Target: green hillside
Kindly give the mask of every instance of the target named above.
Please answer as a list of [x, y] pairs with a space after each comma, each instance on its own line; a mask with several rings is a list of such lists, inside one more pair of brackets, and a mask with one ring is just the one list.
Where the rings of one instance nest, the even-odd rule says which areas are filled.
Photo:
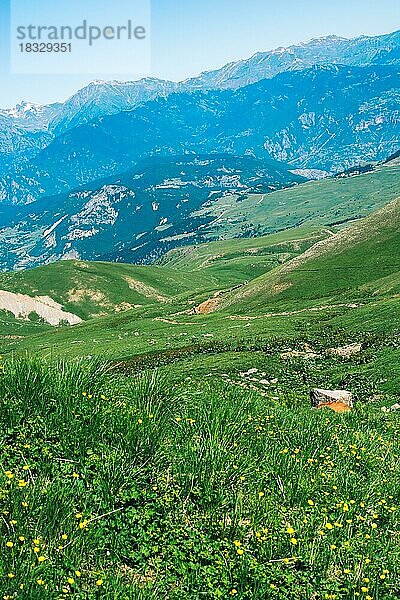
[[226, 300], [226, 307], [243, 312], [264, 310], [266, 304], [287, 303], [308, 303], [318, 301], [329, 301], [333, 298], [344, 301], [369, 302], [373, 296], [394, 296], [398, 290], [400, 283], [400, 197], [372, 215], [350, 226], [318, 243], [298, 257], [269, 273], [254, 280]]
[[42, 267], [0, 275], [0, 289], [32, 296], [48, 296], [63, 305], [64, 309], [73, 313], [84, 319], [115, 313], [134, 308], [155, 304], [167, 304], [180, 295], [195, 293], [204, 289], [218, 289], [218, 281], [211, 276], [206, 278], [198, 273], [189, 274], [183, 279], [180, 273], [167, 268], [109, 263], [76, 261], [62, 261]]
[[212, 276], [223, 284], [227, 286], [247, 280], [251, 280], [300, 254], [317, 242], [330, 235], [331, 230], [313, 226], [291, 229], [270, 235], [251, 238], [222, 240], [174, 249], [165, 255], [159, 262], [162, 267], [168, 267], [189, 273], [194, 273], [200, 271], [208, 277]]
[[212, 218], [211, 223], [206, 227], [205, 232], [211, 240], [219, 237], [228, 238], [238, 236], [270, 233], [288, 228], [297, 227], [303, 224], [320, 226], [340, 225], [354, 219], [365, 217], [400, 195], [400, 163], [395, 159], [387, 164], [375, 166], [371, 172], [359, 175], [346, 177], [335, 177], [305, 183], [289, 189], [281, 190], [268, 194], [246, 194], [225, 196], [203, 208], [195, 215]]
[[[367, 218], [336, 227], [306, 225], [259, 237], [221, 240], [172, 250], [155, 266], [146, 266], [68, 261], [22, 272], [0, 275], [0, 289], [36, 296], [48, 296], [62, 305], [64, 309], [88, 322], [80, 325], [53, 330], [39, 322], [15, 321], [3, 312], [4, 326], [0, 325], [4, 353], [26, 350], [45, 355], [102, 356], [117, 360], [144, 355], [168, 355], [176, 350], [198, 351], [213, 344], [231, 347], [256, 340], [291, 337], [304, 330], [317, 331], [322, 325], [340, 329], [345, 323], [348, 330], [362, 331], [365, 323], [368, 330], [380, 331], [393, 330], [398, 323], [399, 260], [399, 201], [395, 200]], [[309, 201], [316, 203], [326, 196], [320, 190], [335, 190], [336, 201], [340, 190], [346, 190], [369, 210], [376, 204], [393, 195], [397, 185], [393, 167], [387, 166], [363, 175], [306, 184], [296, 188], [290, 193], [308, 195]], [[205, 303], [210, 314], [193, 314]], [[13, 321], [19, 331], [16, 336], [9, 335]], [[389, 317], [383, 321], [378, 317], [383, 309]]]

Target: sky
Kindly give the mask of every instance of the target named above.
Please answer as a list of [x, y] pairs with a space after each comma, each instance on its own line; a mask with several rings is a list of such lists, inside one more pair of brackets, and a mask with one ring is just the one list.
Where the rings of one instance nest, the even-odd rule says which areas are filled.
[[[141, 73], [137, 66], [122, 73], [120, 66], [114, 74], [109, 68], [105, 74], [102, 60], [94, 73], [54, 74], [12, 74], [10, 68], [10, 24], [11, 2], [24, 2], [35, 10], [45, 24], [49, 0], [0, 0], [0, 107], [10, 107], [23, 99], [38, 103], [46, 103], [64, 100], [93, 79], [120, 80], [133, 80], [145, 75], [178, 81], [207, 70], [218, 68], [231, 61], [249, 57], [256, 52], [269, 50], [279, 46], [286, 46], [326, 35], [334, 34], [345, 37], [382, 34], [400, 29], [400, 0], [277, 0], [151, 0], [151, 25], [150, 29], [151, 61]], [[82, 19], [94, 6], [99, 7], [104, 0], [52, 0], [59, 10], [60, 17], [68, 22], [73, 4], [79, 5]], [[129, 3], [148, 0], [113, 0], [104, 4], [111, 13], [102, 15], [102, 19], [112, 18], [112, 14], [120, 9], [129, 12]], [[77, 62], [76, 71], [81, 68]]]

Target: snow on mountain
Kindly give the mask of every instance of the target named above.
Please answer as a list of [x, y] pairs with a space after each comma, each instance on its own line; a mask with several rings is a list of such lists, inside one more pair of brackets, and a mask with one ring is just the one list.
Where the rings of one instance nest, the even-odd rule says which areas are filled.
[[63, 103], [56, 103], [43, 106], [24, 101], [9, 109], [0, 109], [0, 158], [2, 154], [4, 161], [0, 161], [0, 169], [8, 164], [7, 157], [11, 155], [15, 158], [23, 154], [25, 158], [29, 158], [48, 144], [57, 136], [72, 128], [82, 125], [102, 116], [111, 115], [124, 111], [133, 109], [139, 105], [157, 97], [165, 97], [177, 89], [177, 84], [153, 78], [146, 78], [139, 81], [125, 82], [114, 81], [108, 82], [94, 81], [79, 91]]
[[[35, 169], [26, 171], [25, 165], [30, 162], [53, 142], [65, 134], [95, 121], [101, 126], [104, 118], [113, 116], [126, 111], [131, 111], [148, 102], [157, 99], [164, 100], [173, 92], [219, 91], [240, 89], [263, 80], [270, 80], [283, 73], [295, 73], [314, 67], [330, 69], [343, 65], [348, 67], [389, 66], [395, 68], [400, 65], [400, 31], [385, 35], [373, 37], [364, 36], [351, 40], [334, 36], [329, 36], [289, 47], [280, 47], [271, 51], [257, 53], [248, 59], [231, 63], [218, 70], [206, 72], [180, 83], [176, 83], [149, 77], [136, 81], [93, 81], [63, 103], [56, 103], [43, 106], [24, 101], [13, 108], [0, 110], [0, 201], [17, 202], [23, 197], [27, 203], [36, 197], [43, 183], [36, 178]], [[398, 84], [392, 90], [385, 90], [386, 97], [377, 96], [373, 101], [374, 108], [367, 108], [365, 118], [357, 126], [369, 129], [383, 125], [378, 121], [392, 119], [392, 126], [397, 127], [398, 118], [392, 106]], [[274, 139], [265, 139], [265, 148], [269, 149], [272, 157], [284, 160], [287, 154], [286, 145], [291, 144], [286, 131], [286, 126], [283, 122]], [[86, 170], [82, 164], [81, 183], [108, 174], [110, 170]], [[298, 116], [303, 129], [313, 129], [312, 117], [304, 112]], [[121, 161], [130, 150], [131, 141], [127, 139], [122, 157], [115, 155], [115, 161]], [[89, 148], [89, 158], [95, 151], [99, 153], [99, 148]], [[50, 180], [56, 175], [50, 170], [45, 176]], [[297, 168], [314, 168], [318, 165], [301, 165]], [[251, 133], [243, 131], [241, 135], [247, 138]], [[158, 143], [155, 151], [160, 152], [161, 147]], [[123, 168], [128, 168], [131, 163], [127, 161]], [[315, 77], [320, 77], [320, 71], [316, 70]], [[170, 138], [174, 138], [174, 131], [170, 131]], [[184, 140], [182, 148], [191, 140]], [[167, 139], [167, 145], [173, 146]], [[308, 153], [305, 147], [304, 156]]]
[[303, 70], [314, 65], [335, 64], [349, 66], [367, 66], [373, 64], [400, 64], [400, 55], [395, 61], [392, 53], [400, 48], [400, 31], [385, 35], [372, 37], [364, 36], [353, 39], [348, 39], [332, 35], [316, 39], [286, 48], [282, 47], [266, 52], [258, 52], [248, 59], [230, 63], [217, 70], [205, 72], [196, 77], [186, 80], [183, 84], [186, 89], [236, 89], [261, 80], [271, 78], [284, 71], [291, 70]]

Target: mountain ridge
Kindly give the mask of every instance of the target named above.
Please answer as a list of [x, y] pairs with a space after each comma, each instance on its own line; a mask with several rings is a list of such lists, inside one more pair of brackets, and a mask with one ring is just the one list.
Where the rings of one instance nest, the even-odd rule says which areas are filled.
[[25, 149], [33, 144], [33, 139], [19, 141], [21, 131], [14, 142], [9, 141], [16, 127], [25, 132], [26, 138], [31, 138], [32, 131], [46, 133], [53, 138], [62, 133], [104, 115], [116, 114], [124, 110], [131, 110], [143, 103], [158, 97], [165, 97], [174, 92], [193, 92], [197, 90], [214, 90], [237, 89], [267, 78], [272, 78], [280, 73], [290, 70], [303, 70], [317, 64], [341, 64], [349, 66], [365, 66], [375, 64], [400, 65], [400, 30], [395, 32], [378, 36], [363, 36], [349, 39], [336, 36], [326, 36], [284, 48], [280, 47], [266, 52], [258, 52], [249, 58], [231, 62], [217, 69], [203, 72], [198, 75], [179, 82], [175, 82], [152, 77], [143, 78], [137, 81], [94, 81], [79, 90], [65, 101], [41, 105], [23, 101], [17, 107], [0, 109], [0, 117], [3, 121], [0, 139], [0, 153], [6, 156], [11, 153], [21, 156]]
[[293, 169], [318, 169], [332, 173], [343, 170], [363, 161], [381, 160], [397, 150], [400, 137], [400, 115], [398, 109], [400, 100], [398, 66], [357, 67], [323, 66], [319, 65], [303, 71], [287, 72], [237, 90], [231, 90], [172, 94], [143, 104], [135, 109], [104, 117], [66, 132], [54, 140], [28, 163], [15, 165], [0, 182], [0, 193], [11, 203], [22, 203], [28, 193], [33, 198], [56, 194], [130, 168], [139, 161], [151, 155], [230, 153], [239, 156], [251, 154], [257, 158], [273, 159], [290, 164]]

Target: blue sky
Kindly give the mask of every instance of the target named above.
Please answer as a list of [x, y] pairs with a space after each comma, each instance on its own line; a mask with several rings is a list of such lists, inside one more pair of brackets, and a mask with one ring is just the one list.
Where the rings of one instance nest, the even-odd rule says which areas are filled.
[[[295, 43], [330, 34], [334, 34], [346, 37], [381, 34], [400, 29], [400, 4], [398, 0], [274, 0], [151, 0], [152, 16], [151, 38], [152, 52], [152, 69], [146, 74], [167, 79], [180, 80], [204, 70], [220, 67], [229, 61], [247, 57], [258, 51], [266, 50]], [[43, 103], [64, 99], [93, 79], [134, 79], [137, 73], [102, 73], [101, 68], [95, 73], [86, 75], [11, 75], [9, 61], [9, 40], [10, 0], [0, 0], [0, 107], [10, 106], [23, 99]], [[47, 0], [29, 0], [29, 4], [34, 4], [39, 14], [44, 11]], [[83, 19], [86, 7], [92, 7], [95, 0], [79, 0]], [[71, 11], [71, 5], [75, 0], [56, 3], [61, 11]], [[124, 4], [130, 0], [113, 0], [108, 6]]]

